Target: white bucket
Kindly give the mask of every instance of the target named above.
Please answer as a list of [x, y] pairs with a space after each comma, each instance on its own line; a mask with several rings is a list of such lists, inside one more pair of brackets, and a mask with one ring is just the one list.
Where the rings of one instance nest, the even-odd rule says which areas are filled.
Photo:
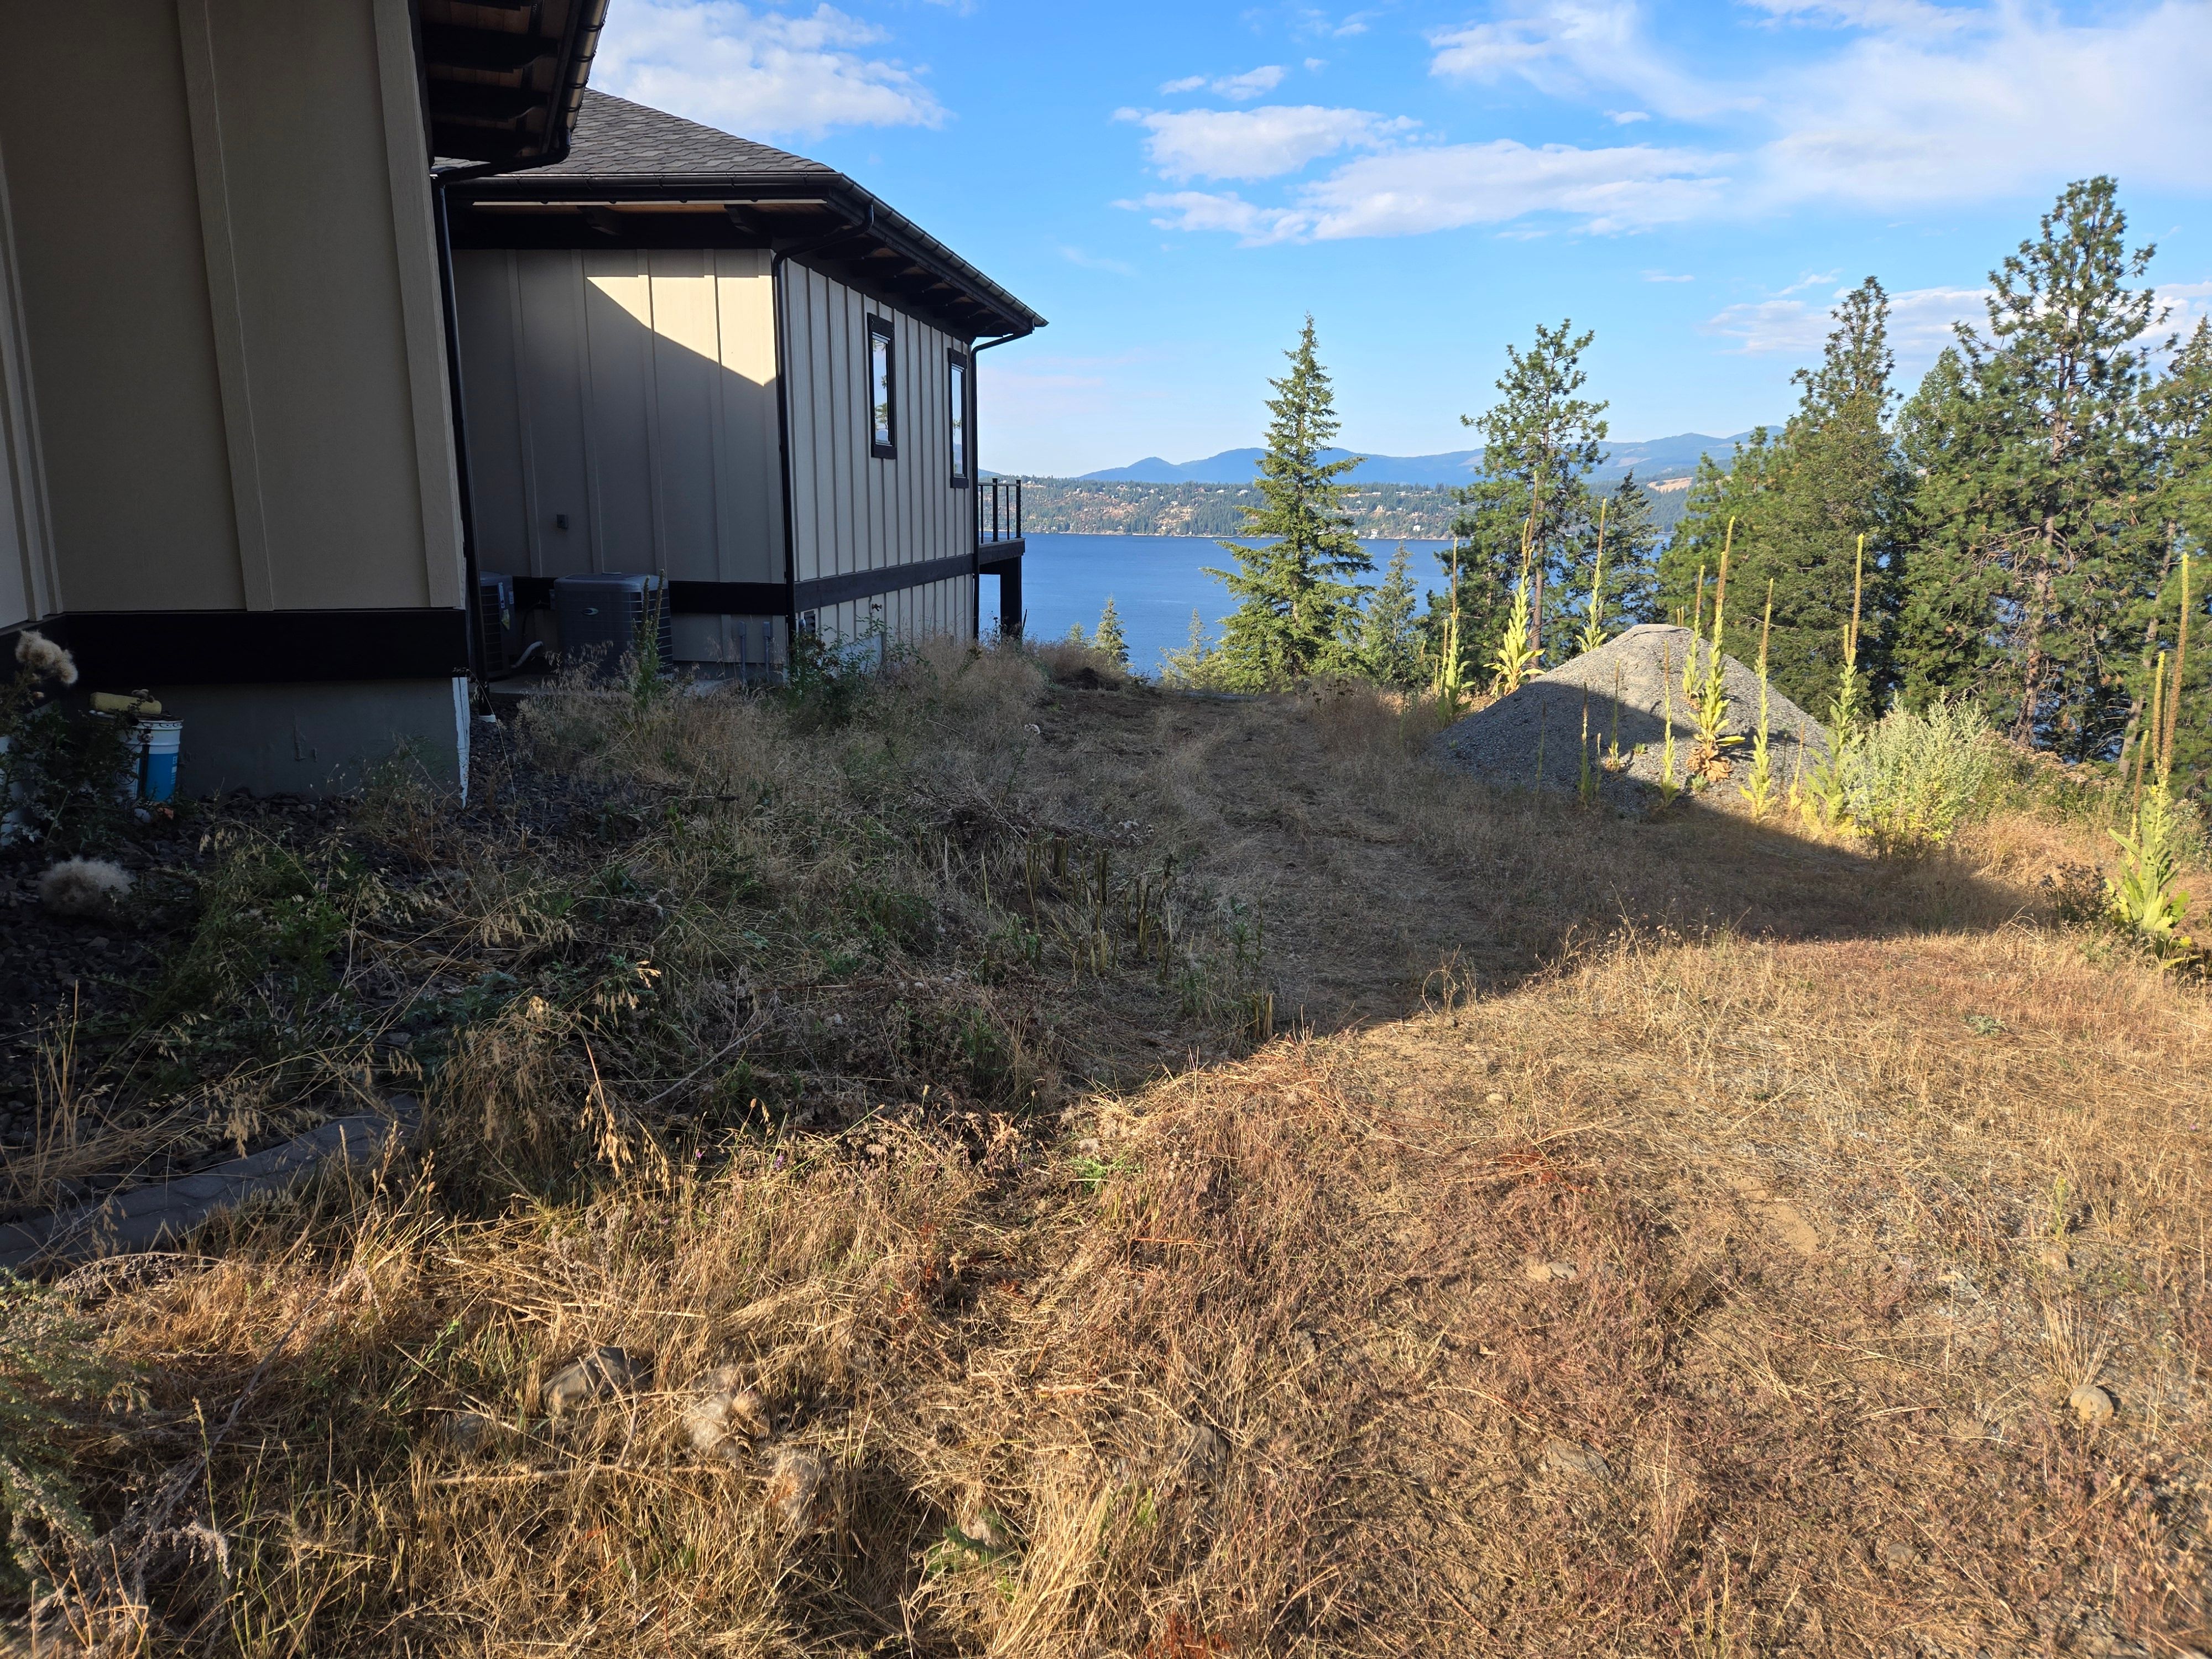
[[141, 720], [140, 793], [142, 799], [150, 802], [166, 802], [173, 797], [176, 787], [181, 734], [181, 722], [174, 720], [155, 719]]

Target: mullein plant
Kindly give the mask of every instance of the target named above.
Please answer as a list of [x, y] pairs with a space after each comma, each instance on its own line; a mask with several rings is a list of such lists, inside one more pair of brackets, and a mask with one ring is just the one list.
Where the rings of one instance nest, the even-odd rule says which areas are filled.
[[1758, 724], [1753, 738], [1751, 768], [1741, 791], [1756, 819], [1762, 819], [1774, 805], [1776, 791], [1770, 744], [1770, 714], [1769, 651], [1774, 582], [1770, 579], [1763, 620], [1758, 668], [1759, 691]]
[[1696, 699], [1697, 738], [1687, 768], [1693, 781], [1717, 781], [1727, 775], [1729, 766], [1724, 750], [1741, 744], [1741, 736], [1727, 732], [1727, 699], [1723, 652], [1726, 583], [1735, 520], [1731, 518], [1717, 574], [1711, 641], [1706, 653], [1705, 675]]
[[1455, 717], [1466, 690], [1460, 628], [1460, 550], [1456, 536], [1451, 543], [1448, 609], [1445, 616], [1441, 651], [1434, 682], [1434, 692], [1440, 708]]
[[1597, 649], [1606, 642], [1607, 636], [1603, 625], [1603, 591], [1606, 526], [1607, 501], [1601, 498], [1595, 560], [1584, 625], [1577, 643], [1581, 653], [1586, 654]]
[[1579, 750], [1577, 796], [1585, 805], [1595, 805], [1598, 800], [1599, 785], [1597, 769], [1593, 765], [1589, 725], [1589, 689], [1586, 683], [1583, 688], [1581, 741]]
[[1703, 592], [1705, 581], [1705, 567], [1701, 563], [1698, 570], [1691, 626], [1692, 640], [1686, 649], [1681, 686], [1682, 696], [1686, 703], [1693, 701], [1696, 694], [1695, 669], [1696, 647], [1703, 633]]
[[1837, 692], [1832, 702], [1827, 754], [1808, 775], [1800, 806], [1809, 828], [1842, 830], [1850, 828], [1849, 797], [1851, 781], [1851, 754], [1857, 738], [1860, 690], [1856, 669], [1863, 599], [1864, 534], [1858, 538], [1852, 614], [1843, 637], [1843, 665]]
[[[1673, 699], [1669, 690], [1662, 689], [1665, 726], [1662, 773], [1657, 787], [1662, 805], [1671, 805], [1680, 791], [1674, 776], [1675, 744], [1673, 714]], [[1663, 689], [1670, 686], [1672, 672], [1669, 651], [1662, 646], [1662, 685]]]
[[1513, 607], [1493, 661], [1495, 692], [1501, 696], [1513, 693], [1534, 672], [1536, 658], [1530, 618], [1533, 584], [1529, 563], [1525, 556], [1522, 573], [1516, 585]]
[[[2129, 835], [2108, 830], [2122, 851], [2118, 871], [2106, 882], [2108, 907], [2119, 923], [2169, 964], [2187, 960], [2197, 954], [2195, 944], [2180, 928], [2191, 896], [2177, 886], [2180, 851], [2188, 829], [2186, 809], [2173, 801], [2170, 784], [2188, 641], [2191, 562], [2186, 553], [2181, 562], [2181, 618], [2169, 684], [2166, 653], [2160, 653], [2154, 678], [2144, 739], [2138, 746], [2135, 800]], [[2151, 777], [2145, 788], [2146, 752]]]

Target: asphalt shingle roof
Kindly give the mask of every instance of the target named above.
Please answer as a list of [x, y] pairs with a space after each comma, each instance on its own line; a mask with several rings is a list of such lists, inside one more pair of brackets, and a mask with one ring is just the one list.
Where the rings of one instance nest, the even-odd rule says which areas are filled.
[[576, 119], [569, 156], [560, 164], [532, 170], [532, 179], [664, 179], [704, 178], [843, 182], [843, 175], [823, 164], [605, 93], [587, 88]]

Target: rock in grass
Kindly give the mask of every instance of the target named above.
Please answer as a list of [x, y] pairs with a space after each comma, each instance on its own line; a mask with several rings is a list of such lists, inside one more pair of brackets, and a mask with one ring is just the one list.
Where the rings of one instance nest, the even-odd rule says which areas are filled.
[[701, 1451], [717, 1453], [733, 1462], [755, 1445], [767, 1438], [770, 1430], [769, 1413], [761, 1395], [746, 1386], [737, 1367], [725, 1366], [708, 1372], [699, 1380], [684, 1409], [684, 1422], [693, 1445]]
[[52, 915], [73, 918], [93, 918], [112, 916], [129, 894], [134, 884], [130, 873], [110, 860], [79, 857], [60, 861], [49, 867], [39, 879], [38, 890], [42, 907]]
[[1524, 1277], [1533, 1283], [1572, 1282], [1579, 1277], [1579, 1270], [1573, 1263], [1564, 1261], [1548, 1261], [1534, 1257], [1525, 1259], [1523, 1265]]
[[823, 1499], [829, 1474], [820, 1459], [809, 1451], [788, 1447], [778, 1452], [770, 1474], [765, 1494], [766, 1504], [787, 1526], [797, 1530], [814, 1530], [822, 1524], [825, 1508]]
[[1906, 1569], [1917, 1565], [1920, 1559], [1918, 1551], [1909, 1542], [1901, 1539], [1889, 1539], [1881, 1545], [1879, 1553], [1883, 1565], [1893, 1570]]
[[561, 1418], [585, 1406], [621, 1394], [635, 1394], [649, 1381], [652, 1368], [650, 1358], [633, 1355], [618, 1346], [603, 1346], [560, 1370], [544, 1384], [544, 1401], [549, 1415]]
[[2038, 1255], [2041, 1264], [2048, 1270], [2053, 1272], [2065, 1272], [2072, 1267], [2070, 1253], [2063, 1242], [2054, 1239], [2046, 1241], [2039, 1247]]
[[1553, 1437], [1546, 1443], [1540, 1465], [1547, 1474], [1565, 1478], [1584, 1480], [1601, 1486], [1611, 1480], [1611, 1468], [1598, 1452], [1579, 1443]]
[[[1685, 655], [1693, 653], [1699, 680], [1710, 659], [1710, 648], [1682, 627], [1655, 623], [1633, 626], [1606, 644], [1549, 671], [1438, 734], [1432, 752], [1443, 764], [1507, 787], [1576, 791], [1580, 781], [1582, 722], [1586, 703], [1594, 771], [1608, 797], [1620, 793], [1622, 778], [1651, 785], [1663, 770], [1666, 723], [1671, 708], [1675, 737], [1674, 778], [1681, 781], [1695, 734], [1696, 710], [1680, 686]], [[1769, 720], [1771, 763], [1778, 779], [1826, 755], [1826, 732], [1812, 717], [1770, 686]], [[1742, 778], [1758, 718], [1759, 683], [1753, 670], [1724, 653], [1722, 660], [1726, 731], [1746, 739], [1729, 751], [1735, 778]], [[1602, 769], [1617, 739], [1625, 765], [1618, 775]], [[1744, 614], [1731, 603], [1732, 620]]]
[[2096, 1425], [2110, 1421], [2115, 1414], [2115, 1404], [2111, 1395], [2100, 1387], [2084, 1382], [2072, 1390], [2068, 1403], [2084, 1424]]

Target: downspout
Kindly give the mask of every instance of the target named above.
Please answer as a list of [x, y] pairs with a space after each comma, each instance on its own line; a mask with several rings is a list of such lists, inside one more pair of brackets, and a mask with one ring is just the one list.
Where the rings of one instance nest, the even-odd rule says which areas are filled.
[[980, 464], [980, 374], [973, 361], [983, 351], [1027, 337], [1035, 331], [1028, 329], [1009, 333], [969, 347], [970, 443], [975, 453], [974, 478], [971, 483], [971, 637], [978, 642], [981, 639], [980, 488], [981, 469]]
[[776, 250], [771, 243], [770, 299], [773, 310], [773, 329], [784, 550], [785, 618], [787, 624], [787, 676], [796, 653], [799, 632], [793, 501], [795, 491], [790, 434], [790, 399], [783, 266], [792, 257], [814, 250], [859, 227], [873, 227], [874, 204], [871, 202], [865, 220], [848, 216], [847, 223]]
[[[573, 107], [549, 112], [556, 136], [544, 151], [526, 161], [506, 163], [486, 162], [431, 171], [435, 246], [443, 313], [443, 330], [465, 574], [464, 605], [468, 668], [477, 685], [485, 684], [478, 554], [475, 528], [447, 192], [450, 184], [533, 170], [566, 161], [571, 153], [574, 115], [604, 21], [603, 3], [593, 20], [575, 28], [556, 73], [556, 85], [565, 88], [562, 102]], [[426, 139], [434, 161], [434, 141], [428, 115], [427, 63], [422, 45], [419, 13], [410, 5]]]

